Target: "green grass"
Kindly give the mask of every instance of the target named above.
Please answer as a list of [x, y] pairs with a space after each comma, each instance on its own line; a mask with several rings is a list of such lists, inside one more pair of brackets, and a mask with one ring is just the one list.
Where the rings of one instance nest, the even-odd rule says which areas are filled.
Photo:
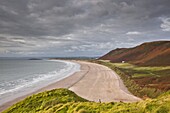
[[158, 90], [166, 91], [170, 90], [170, 66], [160, 67], [144, 67], [136, 66], [131, 64], [125, 63], [126, 64], [118, 63], [114, 63], [113, 65], [117, 67], [119, 70], [123, 72], [127, 75], [133, 80], [141, 86], [143, 87], [144, 86], [151, 88], [160, 89]]
[[5, 113], [22, 113], [24, 111], [25, 113], [34, 112], [38, 112], [46, 109], [50, 109], [52, 107], [56, 105], [64, 104], [70, 102], [83, 102], [88, 101], [84, 99], [80, 97], [79, 97], [72, 92], [67, 90], [68, 89], [59, 89], [57, 90], [53, 90], [41, 93], [34, 95], [33, 95], [18, 103], [14, 105], [4, 112]]
[[108, 103], [97, 103], [88, 101], [84, 99], [83, 99], [72, 92], [66, 89], [58, 89], [50, 91], [41, 93], [31, 96], [20, 102], [12, 106], [2, 113], [145, 113], [143, 112], [152, 113], [166, 113], [170, 112], [170, 92], [168, 92], [162, 95], [155, 99], [148, 99], [144, 101], [133, 103], [112, 102]]
[[137, 66], [127, 63], [114, 63], [115, 66], [123, 70], [127, 74], [133, 78], [133, 77], [137, 78], [138, 77], [143, 77], [152, 76], [159, 77], [170, 76], [170, 66], [160, 67], [141, 67]]

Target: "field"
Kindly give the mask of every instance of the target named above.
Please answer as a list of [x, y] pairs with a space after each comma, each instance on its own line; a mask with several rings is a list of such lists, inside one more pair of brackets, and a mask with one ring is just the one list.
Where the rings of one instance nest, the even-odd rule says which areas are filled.
[[10, 107], [10, 108], [3, 112], [4, 113], [36, 113], [34, 112], [41, 113], [114, 113], [141, 113], [145, 112], [150, 113], [156, 113], [154, 112], [161, 113], [166, 113], [170, 112], [170, 107], [169, 109], [170, 103], [170, 92], [167, 92], [155, 99], [147, 99], [147, 100], [135, 103], [124, 103], [120, 102], [102, 103], [90, 102], [78, 96], [74, 93], [66, 89], [58, 89], [50, 91], [41, 93], [31, 96], [20, 102]]
[[138, 84], [142, 87], [147, 87], [159, 89], [165, 91], [166, 91], [170, 90], [170, 66], [160, 67], [143, 67], [137, 66], [127, 63], [116, 63], [112, 64], [115, 65], [117, 67], [132, 79]]

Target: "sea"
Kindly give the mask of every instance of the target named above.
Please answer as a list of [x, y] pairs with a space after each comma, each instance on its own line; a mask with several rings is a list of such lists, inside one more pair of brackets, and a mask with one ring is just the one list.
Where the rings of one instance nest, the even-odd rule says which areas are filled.
[[35, 91], [51, 84], [67, 77], [75, 72], [80, 70], [80, 66], [79, 64], [67, 61], [57, 60], [27, 60], [1, 59], [0, 62], [0, 105], [4, 104], [5, 103], [21, 96], [31, 93]]

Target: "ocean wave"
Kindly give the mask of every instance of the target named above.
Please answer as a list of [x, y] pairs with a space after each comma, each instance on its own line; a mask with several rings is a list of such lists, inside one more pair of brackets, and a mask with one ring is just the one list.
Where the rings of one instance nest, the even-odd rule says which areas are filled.
[[[15, 80], [16, 81], [11, 81], [0, 83], [0, 96], [7, 95], [5, 94], [16, 92], [18, 92], [16, 91], [20, 92], [24, 89], [30, 88], [35, 90], [36, 89], [41, 88], [40, 86], [44, 87], [52, 83], [60, 80], [72, 74], [77, 71], [79, 71], [80, 66], [77, 64], [72, 62], [56, 60], [47, 60], [49, 61], [62, 62], [66, 64], [63, 68], [64, 69], [56, 70], [58, 71], [54, 70], [54, 71], [42, 74], [40, 74], [28, 75], [28, 76], [21, 79]], [[33, 87], [35, 88], [32, 88]]]

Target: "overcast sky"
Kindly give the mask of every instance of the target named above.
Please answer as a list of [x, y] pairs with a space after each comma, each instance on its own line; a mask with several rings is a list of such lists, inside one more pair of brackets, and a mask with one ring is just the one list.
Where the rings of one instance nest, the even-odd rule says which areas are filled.
[[34, 56], [99, 56], [104, 54], [111, 50], [116, 48], [127, 47], [131, 47], [135, 46], [144, 42], [160, 40], [170, 40], [170, 0], [0, 0], [0, 57], [15, 57], [19, 56], [23, 57]]

